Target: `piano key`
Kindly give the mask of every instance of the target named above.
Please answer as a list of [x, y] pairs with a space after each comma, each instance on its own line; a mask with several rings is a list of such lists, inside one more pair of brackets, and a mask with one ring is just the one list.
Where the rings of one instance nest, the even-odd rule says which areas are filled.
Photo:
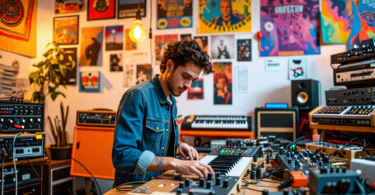
[[225, 175], [230, 176], [236, 176], [240, 177], [243, 172], [247, 170], [243, 170], [248, 168], [247, 167], [250, 163], [252, 159], [252, 157], [242, 157], [238, 163], [233, 167], [234, 168]]

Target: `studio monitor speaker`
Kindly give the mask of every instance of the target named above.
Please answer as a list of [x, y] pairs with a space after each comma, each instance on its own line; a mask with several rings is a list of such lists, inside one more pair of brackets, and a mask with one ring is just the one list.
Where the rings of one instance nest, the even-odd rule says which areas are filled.
[[299, 107], [300, 110], [311, 110], [319, 106], [319, 85], [320, 85], [319, 81], [318, 81], [311, 79], [308, 79], [304, 80], [296, 80], [292, 81], [291, 86], [292, 107]]

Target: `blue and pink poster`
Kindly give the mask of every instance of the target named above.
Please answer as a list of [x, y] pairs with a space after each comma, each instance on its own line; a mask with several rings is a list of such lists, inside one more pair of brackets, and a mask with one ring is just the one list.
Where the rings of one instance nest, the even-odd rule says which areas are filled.
[[320, 28], [319, 11], [319, 0], [261, 0], [261, 31], [263, 36], [260, 45], [260, 56], [283, 56], [306, 55], [321, 54], [320, 45], [320, 37], [319, 32]]

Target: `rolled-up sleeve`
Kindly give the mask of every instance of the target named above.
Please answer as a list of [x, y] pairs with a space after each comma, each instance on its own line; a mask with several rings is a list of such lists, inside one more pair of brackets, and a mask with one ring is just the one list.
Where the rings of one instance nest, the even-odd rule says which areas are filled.
[[118, 172], [123, 173], [137, 174], [144, 175], [148, 167], [152, 162], [155, 155], [150, 151], [143, 151], [139, 150], [137, 146], [141, 144], [143, 131], [143, 122], [145, 105], [145, 101], [144, 94], [140, 91], [136, 90], [132, 90], [125, 95], [121, 101], [117, 116], [112, 153], [112, 157], [113, 165]]

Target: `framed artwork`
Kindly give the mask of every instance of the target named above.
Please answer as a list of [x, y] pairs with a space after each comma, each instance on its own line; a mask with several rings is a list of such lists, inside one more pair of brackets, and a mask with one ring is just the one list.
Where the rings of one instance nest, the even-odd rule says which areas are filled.
[[233, 96], [232, 85], [233, 84], [232, 79], [232, 66], [231, 62], [215, 62], [214, 64], [213, 62], [214, 73], [214, 77], [213, 75], [214, 81], [214, 105], [232, 105], [232, 100]]
[[208, 38], [208, 36], [195, 36], [194, 39], [203, 50], [207, 52], [208, 55], [209, 53]]
[[164, 29], [185, 28], [189, 28], [193, 27], [193, 1], [189, 0], [188, 1], [184, 0], [179, 0], [167, 1], [163, 0], [165, 1], [157, 1], [157, 29], [160, 30]]
[[102, 64], [102, 56], [103, 50], [102, 52], [103, 44], [103, 27], [87, 27], [81, 29], [82, 37], [81, 43], [80, 46], [80, 66], [101, 66]]
[[130, 39], [129, 35], [130, 29], [126, 29], [125, 32], [125, 42], [126, 40], [125, 46], [125, 50], [137, 50], [137, 43], [135, 43]]
[[212, 35], [211, 38], [211, 45], [210, 43], [211, 55], [212, 59], [235, 59], [235, 39], [233, 34], [229, 35], [230, 34], [224, 34], [220, 35]]
[[96, 92], [96, 93], [100, 92], [100, 71], [84, 71], [80, 72], [80, 79], [79, 92]]
[[238, 39], [237, 42], [237, 61], [251, 61], [251, 39]]
[[[77, 64], [73, 69], [71, 65], [69, 63], [65, 77], [62, 75], [59, 69], [57, 70], [60, 77], [60, 84], [71, 85], [76, 85], [77, 73]], [[77, 48], [63, 48], [66, 53], [64, 55], [63, 53], [64, 59], [60, 62], [63, 64], [68, 63], [70, 62], [69, 57], [70, 56], [76, 63], [77, 61]]]
[[73, 16], [56, 17], [54, 18], [53, 31], [53, 40], [61, 44], [62, 45], [69, 45], [78, 44], [79, 42], [79, 18], [78, 14]]
[[55, 0], [55, 14], [61, 14], [70, 13], [79, 12], [84, 10], [84, 0]]
[[[118, 0], [118, 19], [129, 18], [135, 18], [137, 10], [138, 10], [139, 2], [139, 0]], [[141, 0], [140, 3], [140, 11], [141, 17], [145, 17], [146, 15], [147, 0]]]
[[144, 82], [148, 81], [152, 79], [152, 68], [151, 64], [138, 64], [137, 66], [136, 79], [136, 83], [137, 85]]
[[172, 34], [170, 35], [155, 35], [154, 42], [155, 40], [155, 51], [156, 57], [155, 55], [156, 60], [155, 63], [156, 65], [160, 64], [160, 62], [163, 56], [164, 49], [167, 48], [168, 44], [174, 41], [178, 41], [179, 36], [177, 35], [179, 34]]
[[123, 50], [124, 35], [123, 26], [109, 26], [105, 27], [105, 37], [106, 51], [119, 50]]
[[110, 54], [110, 71], [113, 72], [122, 72], [123, 70], [122, 53], [118, 53], [116, 54]]
[[88, 6], [87, 11], [87, 20], [89, 21], [94, 20], [111, 19], [116, 18], [115, 13], [116, 8], [116, 4], [115, 0], [88, 0], [87, 5]]
[[204, 91], [203, 78], [201, 78], [194, 81], [193, 80], [191, 87], [187, 90], [188, 94], [187, 99], [190, 100], [195, 100], [204, 99]]

